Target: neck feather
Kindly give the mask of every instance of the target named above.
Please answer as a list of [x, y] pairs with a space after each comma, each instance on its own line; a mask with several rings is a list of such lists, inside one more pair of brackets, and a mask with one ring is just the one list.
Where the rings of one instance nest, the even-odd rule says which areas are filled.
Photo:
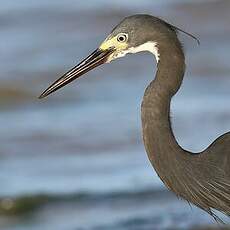
[[[164, 176], [163, 170], [168, 170], [170, 165], [176, 169], [179, 161], [181, 166], [184, 151], [178, 144], [173, 134], [170, 121], [170, 103], [172, 97], [179, 89], [183, 79], [185, 67], [184, 55], [181, 46], [170, 46], [170, 49], [159, 49], [160, 59], [157, 66], [157, 73], [155, 78], [146, 89], [142, 104], [142, 123], [144, 144], [150, 160], [157, 172], [167, 185], [167, 181], [170, 183]], [[170, 50], [170, 54], [165, 51]]]

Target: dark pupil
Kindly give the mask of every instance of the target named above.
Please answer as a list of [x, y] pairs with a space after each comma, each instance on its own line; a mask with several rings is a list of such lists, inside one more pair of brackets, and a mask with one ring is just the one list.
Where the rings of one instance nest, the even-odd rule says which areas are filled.
[[123, 42], [125, 39], [125, 37], [124, 36], [120, 36], [119, 39], [119, 41]]

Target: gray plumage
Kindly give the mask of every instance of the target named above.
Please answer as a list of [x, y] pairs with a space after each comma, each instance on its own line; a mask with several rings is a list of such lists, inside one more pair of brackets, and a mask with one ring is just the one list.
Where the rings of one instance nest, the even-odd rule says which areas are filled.
[[161, 179], [168, 188], [180, 197], [194, 204], [209, 213], [217, 220], [219, 218], [212, 212], [212, 208], [220, 211], [230, 216], [230, 133], [227, 133], [216, 140], [204, 151], [196, 154], [187, 151], [180, 147], [175, 138], [171, 127], [170, 116], [170, 107], [171, 99], [180, 87], [184, 76], [185, 68], [185, 59], [183, 50], [180, 42], [177, 37], [177, 31], [175, 27], [158, 18], [147, 15], [136, 15], [125, 18], [112, 32], [113, 35], [122, 32], [128, 32], [129, 36], [129, 46], [134, 47], [149, 41], [156, 41], [160, 58], [157, 67], [157, 72], [155, 78], [146, 89], [142, 102], [141, 111], [144, 144], [150, 161]]
[[[144, 144], [150, 161], [159, 176], [166, 186], [178, 196], [194, 204], [208, 213], [213, 216], [216, 220], [221, 220], [214, 214], [212, 209], [216, 209], [229, 216], [230, 216], [230, 133], [226, 133], [218, 138], [205, 150], [199, 153], [192, 153], [181, 148], [175, 138], [171, 127], [170, 116], [170, 104], [172, 98], [180, 88], [184, 76], [185, 68], [185, 59], [183, 50], [180, 42], [177, 37], [178, 28], [169, 24], [158, 18], [148, 15], [134, 15], [124, 19], [119, 25], [114, 28], [109, 37], [114, 38], [120, 33], [124, 33], [128, 34], [128, 38], [126, 50], [133, 47], [137, 47], [150, 41], [157, 45], [157, 47], [160, 59], [157, 65], [157, 72], [155, 78], [149, 85], [145, 91], [142, 103], [141, 110], [142, 123]], [[121, 52], [112, 46], [104, 49], [98, 48], [82, 62], [64, 75], [49, 87], [40, 97], [44, 97], [55, 91], [95, 67], [105, 62], [106, 58], [113, 54], [113, 52]]]

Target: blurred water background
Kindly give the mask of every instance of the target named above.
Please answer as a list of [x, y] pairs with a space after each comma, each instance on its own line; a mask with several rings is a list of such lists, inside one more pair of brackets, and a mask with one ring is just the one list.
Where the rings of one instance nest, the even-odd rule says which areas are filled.
[[0, 230], [133, 230], [196, 229], [200, 226], [216, 224], [207, 214], [179, 200], [165, 189], [149, 162], [142, 143], [141, 136], [140, 105], [144, 89], [153, 77], [156, 69], [154, 59], [148, 54], [132, 55], [94, 70], [85, 77], [59, 91], [45, 100], [38, 100], [37, 96], [54, 80], [97, 47], [114, 26], [125, 16], [136, 13], [147, 13], [159, 16], [189, 32], [197, 36], [201, 42], [200, 47], [189, 37], [181, 36], [185, 49], [187, 61], [187, 71], [181, 90], [174, 98], [172, 108], [173, 125], [177, 139], [183, 147], [193, 151], [199, 151], [205, 148], [219, 135], [230, 130], [230, 109], [229, 105], [230, 91], [230, 26], [230, 0], [200, 1], [165, 0], [157, 1], [148, 0], [112, 1], [101, 0], [95, 1], [58, 0], [54, 1], [39, 0], [1, 1], [0, 14], [0, 148]]

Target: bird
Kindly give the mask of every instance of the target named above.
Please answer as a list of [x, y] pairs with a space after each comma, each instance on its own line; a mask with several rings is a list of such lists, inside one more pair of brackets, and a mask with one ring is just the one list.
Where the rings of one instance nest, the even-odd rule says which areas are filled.
[[[157, 174], [167, 188], [176, 194], [180, 198], [188, 202], [193, 204], [209, 214], [218, 222], [222, 222], [220, 217], [214, 212], [217, 210], [230, 217], [230, 132], [224, 134], [219, 137], [203, 151], [195, 153], [186, 150], [179, 145], [174, 135], [171, 123], [170, 110], [171, 100], [181, 86], [185, 73], [186, 66], [185, 61], [185, 56], [182, 44], [178, 37], [178, 32], [186, 32], [160, 18], [151, 15], [143, 14], [136, 14], [124, 18], [109, 34], [99, 47], [81, 62], [66, 73], [52, 84], [41, 94], [39, 98], [43, 98], [76, 79], [101, 64], [108, 63], [129, 53], [136, 53], [144, 51], [150, 52], [155, 58], [157, 67], [155, 76], [145, 90], [141, 106], [142, 135], [145, 148], [149, 159]], [[196, 37], [187, 33], [189, 35], [196, 39]]]

